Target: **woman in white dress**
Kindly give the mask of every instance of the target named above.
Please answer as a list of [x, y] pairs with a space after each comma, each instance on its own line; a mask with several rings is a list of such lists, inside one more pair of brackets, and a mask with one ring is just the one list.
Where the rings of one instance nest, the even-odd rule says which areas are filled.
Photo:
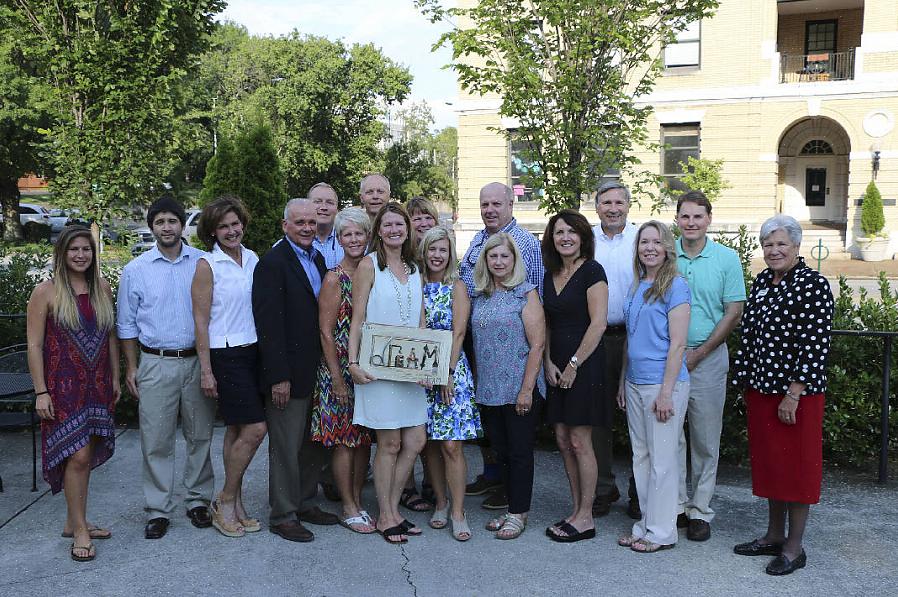
[[414, 250], [410, 236], [410, 218], [400, 204], [392, 202], [380, 209], [373, 223], [372, 252], [361, 261], [353, 277], [353, 310], [349, 341], [349, 370], [355, 385], [355, 407], [353, 423], [374, 429], [377, 437], [377, 449], [374, 461], [374, 480], [380, 513], [375, 526], [388, 543], [406, 543], [408, 535], [419, 535], [422, 530], [399, 515], [398, 507], [402, 489], [416, 458], [426, 443], [425, 424], [428, 418], [425, 389], [415, 383], [378, 380], [359, 366], [361, 327], [364, 322], [425, 328], [421, 275], [414, 258]]

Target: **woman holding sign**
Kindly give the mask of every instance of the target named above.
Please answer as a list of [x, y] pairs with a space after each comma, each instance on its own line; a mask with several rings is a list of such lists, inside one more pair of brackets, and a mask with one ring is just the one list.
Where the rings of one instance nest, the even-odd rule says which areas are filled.
[[424, 388], [414, 383], [378, 380], [360, 366], [359, 359], [362, 326], [363, 322], [411, 327], [424, 327], [424, 318], [421, 275], [415, 261], [411, 239], [409, 216], [398, 203], [392, 202], [382, 206], [373, 223], [372, 252], [361, 260], [352, 280], [353, 306], [349, 343], [349, 370], [355, 385], [355, 407], [353, 423], [376, 430], [378, 446], [374, 461], [374, 480], [380, 514], [375, 526], [388, 543], [407, 543], [407, 536], [420, 534], [421, 530], [403, 518], [398, 511], [401, 492], [415, 459], [426, 443], [427, 406]]

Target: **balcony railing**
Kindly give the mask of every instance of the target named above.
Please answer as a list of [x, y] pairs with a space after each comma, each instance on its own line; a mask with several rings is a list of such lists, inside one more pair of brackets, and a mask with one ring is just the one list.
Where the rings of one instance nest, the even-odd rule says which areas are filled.
[[855, 50], [853, 49], [841, 52], [820, 52], [800, 55], [792, 54], [781, 54], [781, 83], [852, 80], [854, 76]]

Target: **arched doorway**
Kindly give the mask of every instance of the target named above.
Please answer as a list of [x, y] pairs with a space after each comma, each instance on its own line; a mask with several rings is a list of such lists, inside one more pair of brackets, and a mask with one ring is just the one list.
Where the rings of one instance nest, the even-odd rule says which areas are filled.
[[827, 117], [806, 117], [792, 124], [784, 133], [779, 144], [779, 157], [780, 211], [794, 217], [800, 221], [843, 223], [847, 221], [848, 186], [850, 141], [845, 131], [839, 123]]

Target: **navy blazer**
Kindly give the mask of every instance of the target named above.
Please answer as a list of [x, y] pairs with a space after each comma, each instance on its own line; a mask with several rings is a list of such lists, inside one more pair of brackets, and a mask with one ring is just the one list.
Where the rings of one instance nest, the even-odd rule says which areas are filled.
[[[292, 246], [285, 240], [278, 243], [262, 256], [254, 271], [252, 294], [253, 312], [257, 331], [260, 361], [259, 366], [261, 389], [266, 395], [270, 394], [271, 386], [284, 381], [291, 381], [291, 398], [311, 397], [316, 381], [317, 370], [322, 355], [318, 317], [318, 302], [309, 279]], [[316, 253], [315, 262], [323, 281], [327, 270], [321, 253]]]

